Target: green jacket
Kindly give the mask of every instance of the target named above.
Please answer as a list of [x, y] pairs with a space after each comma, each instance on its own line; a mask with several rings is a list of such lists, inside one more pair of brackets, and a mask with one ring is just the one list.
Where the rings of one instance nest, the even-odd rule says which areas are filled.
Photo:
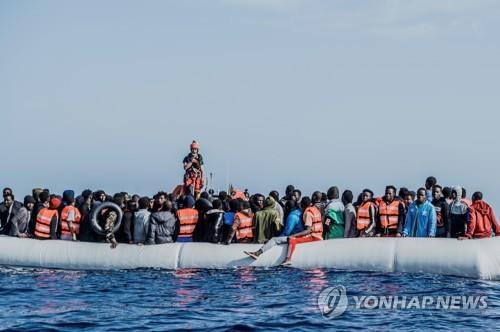
[[281, 231], [283, 223], [278, 213], [275, 209], [275, 203], [273, 199], [271, 203], [271, 201], [267, 198], [265, 207], [263, 210], [256, 212], [255, 216], [256, 240], [257, 243], [265, 243]]

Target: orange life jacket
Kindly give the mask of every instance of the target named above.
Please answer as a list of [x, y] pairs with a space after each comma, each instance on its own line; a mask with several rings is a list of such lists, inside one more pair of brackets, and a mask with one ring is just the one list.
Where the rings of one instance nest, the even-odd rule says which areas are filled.
[[368, 227], [371, 223], [370, 212], [371, 207], [375, 207], [374, 203], [370, 201], [369, 201], [360, 205], [357, 212], [357, 230], [362, 230]]
[[248, 215], [241, 212], [237, 212], [235, 215], [235, 219], [239, 219], [240, 223], [237, 230], [236, 231], [236, 237], [238, 241], [246, 239], [249, 241], [253, 240], [254, 236], [253, 231], [253, 217]]
[[70, 205], [63, 208], [61, 212], [60, 222], [61, 232], [61, 240], [71, 240], [73, 239], [71, 231], [68, 225], [68, 218], [70, 213], [74, 210], [74, 221], [72, 222], [73, 228], [76, 234], [79, 235], [80, 225], [81, 215], [79, 211], [76, 207]]
[[196, 225], [198, 221], [198, 210], [191, 208], [185, 208], [177, 211], [177, 216], [179, 220], [180, 224], [180, 229], [178, 237], [185, 238], [191, 238]]
[[44, 239], [49, 239], [51, 236], [51, 222], [54, 215], [57, 219], [59, 216], [57, 210], [53, 210], [46, 208], [42, 208], [38, 213], [36, 220], [35, 231], [34, 233], [37, 238]]
[[400, 200], [393, 200], [389, 205], [383, 200], [380, 201], [378, 207], [379, 209], [380, 223], [383, 229], [397, 229], [399, 220], [399, 210]]
[[304, 212], [304, 216], [307, 213], [311, 213], [313, 217], [312, 231], [311, 235], [317, 238], [322, 239], [323, 239], [323, 227], [322, 218], [320, 210], [316, 207], [315, 206], [311, 206], [307, 208], [306, 208]]

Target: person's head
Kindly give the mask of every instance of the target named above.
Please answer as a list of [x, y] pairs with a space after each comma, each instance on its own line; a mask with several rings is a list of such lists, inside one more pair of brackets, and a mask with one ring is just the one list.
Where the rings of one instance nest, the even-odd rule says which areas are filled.
[[42, 191], [43, 193], [43, 189], [41, 188], [33, 188], [32, 191], [32, 196], [35, 200], [37, 203], [39, 200], [39, 196]]
[[241, 199], [233, 199], [229, 201], [229, 210], [232, 212], [236, 212], [238, 211], [238, 207], [242, 201]]
[[[430, 190], [433, 186], [437, 184], [437, 180], [434, 176], [430, 176], [426, 179], [425, 184], [425, 188], [426, 190]], [[418, 196], [418, 193], [417, 194]]]
[[416, 194], [416, 193], [412, 191], [408, 191], [405, 196], [404, 199], [405, 203], [408, 207], [410, 205], [414, 202]]
[[112, 201], [113, 202], [119, 206], [122, 210], [125, 208], [125, 201], [124, 197], [121, 193], [117, 193], [113, 196]]
[[107, 197], [104, 191], [102, 190], [97, 190], [94, 195], [93, 194], [95, 200], [99, 202], [105, 202]]
[[278, 191], [274, 190], [270, 192], [269, 195], [270, 196], [277, 202], [279, 201], [279, 195]]
[[474, 192], [472, 196], [472, 200], [473, 202], [483, 200], [483, 196], [482, 192]]
[[426, 192], [426, 188], [419, 188], [417, 192], [417, 204], [423, 204], [427, 199]]
[[406, 196], [409, 190], [407, 189], [409, 188], [404, 187], [400, 187], [398, 194], [398, 195], [401, 199], [405, 199]]
[[292, 193], [292, 197], [291, 198], [297, 202], [300, 202], [302, 195], [301, 191], [298, 189], [294, 189]]
[[148, 197], [141, 197], [139, 200], [138, 205], [139, 209], [148, 209], [150, 206], [150, 198]]
[[396, 190], [395, 186], [391, 185], [387, 185], [385, 189], [385, 200], [389, 202], [392, 202], [395, 198], [396, 194]]
[[362, 193], [362, 202], [364, 203], [373, 199], [373, 191], [372, 191], [369, 189], [364, 189]]
[[458, 186], [455, 186], [452, 188], [451, 197], [454, 201], [460, 201], [460, 200], [463, 196], [462, 191], [463, 193], [463, 191], [462, 187]]
[[218, 195], [218, 198], [223, 201], [227, 200], [228, 196], [228, 193], [225, 191], [220, 191]]
[[257, 206], [261, 209], [265, 208], [264, 207], [265, 198], [264, 196], [260, 194], [256, 194], [255, 197], [255, 202]]
[[219, 199], [215, 199], [212, 203], [212, 207], [215, 209], [221, 209], [222, 207], [222, 201]]
[[348, 190], [345, 190], [342, 195], [342, 201], [344, 205], [351, 204], [353, 201], [353, 195], [352, 191]]
[[193, 154], [197, 154], [199, 151], [199, 144], [194, 140], [193, 140], [190, 146], [191, 153]]
[[50, 196], [49, 192], [43, 191], [39, 194], [39, 201], [41, 204], [45, 204], [49, 202]]
[[287, 211], [291, 211], [299, 207], [298, 203], [296, 201], [292, 200], [288, 200], [287, 202], [286, 200], [285, 207]]
[[193, 208], [195, 204], [195, 200], [193, 196], [189, 195], [188, 195], [184, 197], [183, 203], [183, 207], [186, 208]]
[[36, 201], [33, 196], [28, 195], [24, 197], [24, 206], [28, 211], [32, 211], [36, 202]]
[[451, 193], [452, 191], [450, 187], [444, 187], [442, 190], [442, 196], [446, 199], [450, 199], [451, 197]]
[[285, 195], [287, 199], [291, 199], [291, 196], [293, 192], [295, 189], [296, 188], [292, 185], [288, 185], [285, 190]]
[[82, 196], [84, 201], [87, 202], [91, 200], [92, 198], [92, 194], [93, 194], [91, 190], [89, 189], [85, 189], [87, 190], [83, 190], [81, 196]]
[[54, 196], [54, 197], [50, 199], [49, 205], [48, 207], [53, 210], [58, 209], [61, 204], [61, 199], [57, 198], [59, 197]]
[[5, 196], [9, 195], [13, 195], [13, 192], [11, 188], [10, 188], [7, 187], [3, 189], [3, 196], [5, 200]]
[[126, 192], [121, 192], [122, 196], [124, 197], [124, 201], [127, 202], [130, 200], [130, 195]]
[[300, 202], [301, 209], [304, 210], [311, 206], [312, 202], [311, 198], [307, 196], [303, 196]]
[[4, 203], [7, 208], [9, 208], [13, 205], [14, 201], [14, 196], [11, 194], [7, 194], [5, 195], [4, 196]]
[[[138, 208], [138, 203], [133, 200], [129, 200], [127, 203], [127, 209], [131, 212], [135, 212]], [[149, 204], [149, 201], [148, 202]]]
[[442, 187], [439, 185], [434, 185], [432, 188], [432, 195], [434, 200], [438, 200], [442, 198]]
[[174, 206], [172, 201], [168, 200], [166, 200], [163, 205], [163, 209], [166, 211], [172, 212], [170, 211], [172, 211]]
[[63, 192], [62, 201], [67, 205], [71, 205], [75, 203], [75, 194], [73, 190], [66, 190]]
[[321, 199], [322, 195], [320, 191], [317, 191], [313, 192], [313, 193], [311, 197], [312, 203], [312, 204], [316, 204], [321, 202]]
[[327, 192], [327, 197], [329, 200], [338, 199], [339, 197], [339, 191], [338, 187], [334, 186], [333, 186], [329, 188]]
[[210, 198], [209, 194], [207, 193], [209, 192], [204, 191], [200, 194], [200, 198], [201, 198], [209, 200]]
[[137, 204], [138, 202], [141, 197], [140, 195], [136, 194], [135, 194], [132, 196], [132, 200], [136, 202]]
[[467, 198], [467, 192], [465, 188], [462, 188], [462, 192], [461, 197], [463, 199]]
[[164, 204], [166, 201], [168, 197], [167, 193], [162, 191], [158, 192], [155, 196], [155, 198], [159, 200], [162, 203], [160, 204]]

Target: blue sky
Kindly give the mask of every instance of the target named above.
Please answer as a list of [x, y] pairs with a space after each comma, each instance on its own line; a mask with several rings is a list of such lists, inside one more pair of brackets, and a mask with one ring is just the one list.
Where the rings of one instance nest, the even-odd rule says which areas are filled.
[[218, 0], [214, 1], [0, 1], [0, 6], [0, 127], [3, 155], [0, 165], [0, 186], [11, 186], [21, 197], [33, 187], [48, 187], [56, 191], [87, 188], [146, 193], [175, 187], [182, 179], [181, 162], [192, 139], [199, 140], [208, 172], [214, 172], [214, 187], [224, 189], [229, 181], [239, 187], [265, 193], [292, 183], [307, 193], [334, 185], [357, 192], [366, 187], [380, 194], [387, 183], [416, 189], [432, 174], [444, 185], [462, 184], [471, 192], [482, 189], [488, 202], [500, 204], [498, 113], [499, 100], [500, 52], [498, 33], [500, 29], [500, 3], [496, 1], [383, 1]]

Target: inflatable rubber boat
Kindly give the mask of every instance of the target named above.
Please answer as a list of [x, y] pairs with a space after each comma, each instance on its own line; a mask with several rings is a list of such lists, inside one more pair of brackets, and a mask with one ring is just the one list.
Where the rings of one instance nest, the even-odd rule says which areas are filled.
[[[0, 236], [0, 265], [7, 266], [85, 270], [129, 269], [146, 268], [176, 269], [187, 268], [212, 268], [219, 269], [248, 266], [263, 267], [279, 266], [285, 260], [287, 245], [276, 246], [255, 260], [245, 255], [242, 251], [255, 251], [261, 246], [256, 244], [242, 244], [220, 245], [208, 243], [178, 243], [143, 246], [121, 244], [115, 249], [110, 249], [109, 244], [53, 240], [39, 240]], [[500, 280], [500, 238], [459, 241], [454, 239], [404, 238], [356, 238], [328, 240], [302, 244], [298, 245], [292, 259], [292, 267], [307, 269], [314, 268], [329, 268], [353, 271], [368, 271], [424, 273], [451, 275], [492, 280]]]

